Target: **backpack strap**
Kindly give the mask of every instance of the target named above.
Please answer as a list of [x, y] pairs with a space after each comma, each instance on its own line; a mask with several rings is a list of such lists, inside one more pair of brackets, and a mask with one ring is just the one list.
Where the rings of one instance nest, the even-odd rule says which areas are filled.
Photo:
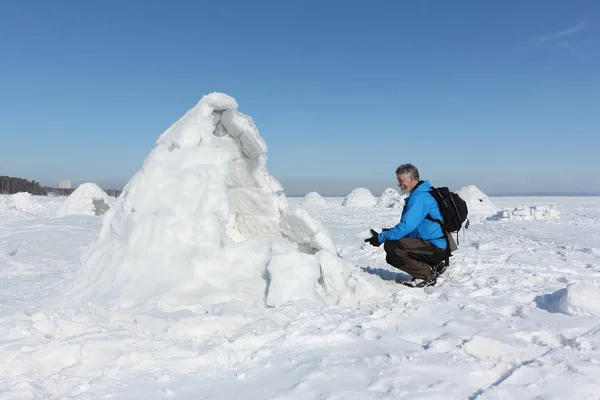
[[445, 265], [447, 268], [449, 265], [449, 257], [451, 257], [452, 256], [450, 248], [450, 243], [447, 235], [448, 235], [447, 231], [444, 228], [443, 222], [441, 220], [433, 218], [430, 214], [427, 214], [424, 218], [428, 220], [436, 223], [439, 224], [443, 234], [444, 235], [440, 237], [435, 239], [435, 240], [440, 239], [445, 239], [447, 246], [445, 252], [446, 252]]

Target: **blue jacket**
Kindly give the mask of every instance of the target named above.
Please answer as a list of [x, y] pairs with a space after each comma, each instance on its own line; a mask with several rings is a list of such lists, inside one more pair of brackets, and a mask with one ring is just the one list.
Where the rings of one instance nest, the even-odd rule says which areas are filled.
[[436, 219], [443, 220], [438, 206], [435, 200], [429, 192], [431, 186], [428, 181], [422, 181], [410, 194], [406, 199], [400, 222], [392, 228], [379, 234], [377, 239], [382, 243], [388, 240], [398, 240], [404, 237], [419, 238], [430, 242], [440, 249], [446, 249], [447, 245], [446, 241], [443, 237], [443, 233], [440, 225], [425, 218], [428, 214]]

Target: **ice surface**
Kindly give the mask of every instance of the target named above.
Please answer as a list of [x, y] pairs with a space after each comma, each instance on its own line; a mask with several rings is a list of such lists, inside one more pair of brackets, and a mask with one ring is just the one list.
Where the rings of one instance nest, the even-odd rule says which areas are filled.
[[404, 204], [404, 200], [406, 197], [406, 195], [401, 195], [395, 189], [391, 188], [387, 188], [380, 196], [375, 205], [375, 207], [382, 208], [402, 208]]
[[[268, 173], [266, 166], [266, 145], [251, 118], [237, 111], [237, 102], [226, 94], [214, 93], [205, 97], [161, 135], [140, 169], [127, 184], [118, 200], [105, 216], [100, 236], [83, 258], [83, 265], [70, 290], [66, 292], [71, 301], [117, 304], [121, 307], [135, 307], [153, 300], [165, 308], [183, 308], [186, 304], [207, 305], [233, 300], [272, 304], [303, 298], [315, 300], [316, 285], [327, 285], [327, 277], [321, 276], [318, 260], [315, 255], [319, 250], [336, 254], [336, 248], [326, 229], [303, 209], [290, 209], [280, 183]], [[275, 249], [287, 248], [288, 253], [275, 253]], [[323, 299], [339, 299], [339, 295], [329, 295]], [[251, 247], [245, 243], [252, 239]]]
[[104, 215], [113, 203], [115, 199], [107, 195], [100, 187], [93, 183], [83, 183], [74, 190], [61, 205], [58, 209], [56, 215], [59, 217], [70, 215], [84, 215], [93, 216]]
[[491, 201], [490, 198], [474, 185], [469, 185], [462, 188], [456, 192], [467, 204], [469, 215], [469, 217], [473, 216], [490, 215], [495, 213], [498, 209]]
[[319, 193], [315, 192], [308, 192], [303, 198], [299, 204], [302, 205], [325, 205], [326, 203], [322, 196]]
[[370, 207], [374, 206], [377, 200], [368, 189], [364, 188], [356, 188], [349, 193], [344, 199], [342, 203], [343, 206], [356, 207]]
[[494, 215], [488, 217], [489, 220], [507, 220], [511, 221], [516, 220], [544, 220], [559, 219], [560, 213], [555, 205], [545, 205], [527, 206], [521, 205], [523, 206], [518, 206], [511, 209], [499, 211]]

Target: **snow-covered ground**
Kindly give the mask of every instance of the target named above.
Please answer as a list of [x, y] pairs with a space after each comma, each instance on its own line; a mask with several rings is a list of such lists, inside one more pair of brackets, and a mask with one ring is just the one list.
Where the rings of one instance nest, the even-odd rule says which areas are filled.
[[[391, 226], [397, 222], [401, 208], [343, 207], [343, 198], [325, 198], [326, 205], [299, 205], [301, 198], [288, 198], [291, 207], [305, 210], [329, 231], [340, 255], [356, 270], [355, 304], [339, 306], [316, 300], [291, 301], [271, 307], [263, 303], [233, 300], [176, 309], [153, 302], [140, 303], [136, 308], [124, 308], [117, 304], [92, 301], [70, 307], [61, 293], [78, 274], [87, 249], [100, 235], [103, 217], [87, 216], [54, 217], [64, 198], [0, 196], [0, 399], [400, 399], [599, 399], [600, 391], [600, 197], [492, 198], [493, 204], [502, 210], [553, 204], [560, 213], [558, 218], [534, 220], [475, 220], [460, 241], [460, 248], [436, 287], [413, 289], [394, 283], [399, 272], [386, 265], [383, 249], [371, 247], [358, 238], [365, 229]], [[285, 262], [281, 262], [277, 279], [286, 280]], [[220, 274], [238, 274], [240, 270], [221, 270]], [[224, 286], [218, 289], [225, 292], [235, 288]], [[244, 258], [244, 246], [236, 248]]]

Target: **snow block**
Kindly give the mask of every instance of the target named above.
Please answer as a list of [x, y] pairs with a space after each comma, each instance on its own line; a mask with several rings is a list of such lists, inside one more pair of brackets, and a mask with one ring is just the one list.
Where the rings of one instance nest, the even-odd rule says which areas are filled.
[[487, 218], [488, 220], [497, 221], [505, 220], [509, 221], [538, 220], [549, 220], [558, 219], [560, 215], [559, 210], [553, 205], [540, 205], [536, 206], [519, 206], [512, 209], [499, 211], [494, 215]]
[[600, 316], [600, 288], [579, 283], [569, 284], [564, 290], [556, 292], [558, 311], [573, 316]]

